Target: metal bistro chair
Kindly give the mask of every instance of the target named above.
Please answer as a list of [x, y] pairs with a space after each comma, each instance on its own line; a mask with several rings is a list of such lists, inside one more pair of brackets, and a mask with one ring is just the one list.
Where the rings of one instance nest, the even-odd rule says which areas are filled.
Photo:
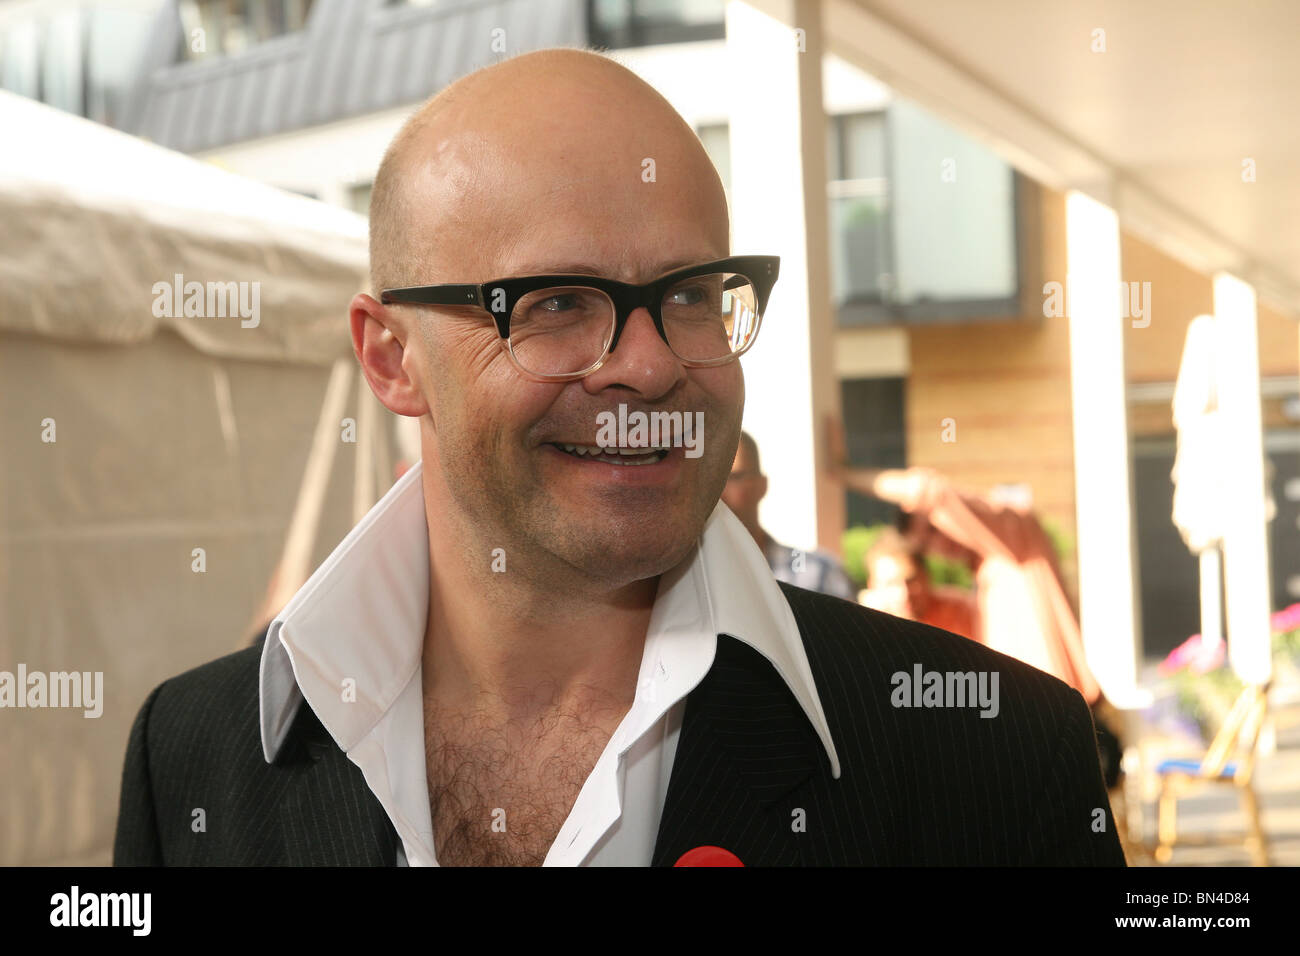
[[[1155, 770], [1161, 779], [1157, 818], [1158, 841], [1154, 853], [1157, 863], [1169, 863], [1175, 843], [1202, 845], [1225, 842], [1223, 837], [1212, 836], [1198, 839], [1178, 839], [1176, 829], [1176, 808], [1178, 798], [1209, 784], [1228, 784], [1237, 788], [1249, 828], [1245, 840], [1255, 866], [1268, 866], [1268, 847], [1260, 821], [1259, 806], [1252, 779], [1258, 739], [1266, 714], [1269, 684], [1245, 686], [1234, 703], [1203, 759], [1177, 759], [1162, 761]], [[1226, 841], [1235, 842], [1242, 838], [1229, 836]]]

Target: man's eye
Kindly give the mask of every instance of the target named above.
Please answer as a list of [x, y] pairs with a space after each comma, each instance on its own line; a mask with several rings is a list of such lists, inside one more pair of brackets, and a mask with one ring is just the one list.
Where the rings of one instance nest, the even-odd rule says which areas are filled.
[[554, 312], [568, 311], [575, 307], [575, 296], [571, 294], [562, 294], [549, 297], [536, 304], [535, 308], [540, 308], [545, 311]]
[[692, 306], [702, 304], [706, 299], [706, 290], [699, 286], [674, 289], [668, 297], [671, 304], [681, 306]]

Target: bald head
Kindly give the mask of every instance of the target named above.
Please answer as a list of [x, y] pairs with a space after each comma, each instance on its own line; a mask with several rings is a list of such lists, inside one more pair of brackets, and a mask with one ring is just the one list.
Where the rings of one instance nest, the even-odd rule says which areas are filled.
[[[720, 178], [694, 132], [659, 93], [626, 68], [596, 53], [556, 48], [519, 56], [474, 72], [446, 88], [417, 111], [393, 139], [373, 184], [370, 215], [372, 290], [444, 282], [481, 282], [511, 274], [580, 270], [556, 268], [589, 265], [617, 279], [649, 278], [677, 263], [647, 261], [646, 248], [658, 245], [669, 259], [693, 258], [674, 255], [674, 224], [705, 223], [713, 245], [727, 254], [729, 225]], [[664, 241], [626, 243], [626, 253], [609, 263], [609, 230], [635, 231], [650, 218]]]

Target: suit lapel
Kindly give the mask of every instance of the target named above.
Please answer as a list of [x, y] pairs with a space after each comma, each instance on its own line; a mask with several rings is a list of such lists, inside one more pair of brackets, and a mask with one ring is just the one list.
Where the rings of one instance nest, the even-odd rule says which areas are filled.
[[707, 676], [689, 696], [652, 864], [671, 867], [685, 851], [701, 845], [720, 846], [736, 854], [747, 866], [787, 866], [803, 864], [803, 843], [793, 829], [792, 806], [797, 806], [798, 791], [818, 767], [821, 744], [796, 699], [768, 661], [749, 646], [727, 635], [719, 635], [717, 656]]
[[394, 866], [396, 861], [397, 837], [384, 809], [372, 793], [358, 767], [345, 755], [324, 729], [305, 701], [298, 715], [295, 744], [290, 761], [293, 775], [279, 812], [288, 866]]

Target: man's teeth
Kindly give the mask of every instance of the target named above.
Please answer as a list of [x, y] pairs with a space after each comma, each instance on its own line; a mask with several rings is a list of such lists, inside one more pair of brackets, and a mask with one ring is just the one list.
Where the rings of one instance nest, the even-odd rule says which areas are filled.
[[598, 446], [591, 446], [559, 443], [559, 447], [571, 454], [581, 457], [627, 459], [619, 464], [645, 464], [657, 462], [667, 453], [668, 448], [602, 448]]

